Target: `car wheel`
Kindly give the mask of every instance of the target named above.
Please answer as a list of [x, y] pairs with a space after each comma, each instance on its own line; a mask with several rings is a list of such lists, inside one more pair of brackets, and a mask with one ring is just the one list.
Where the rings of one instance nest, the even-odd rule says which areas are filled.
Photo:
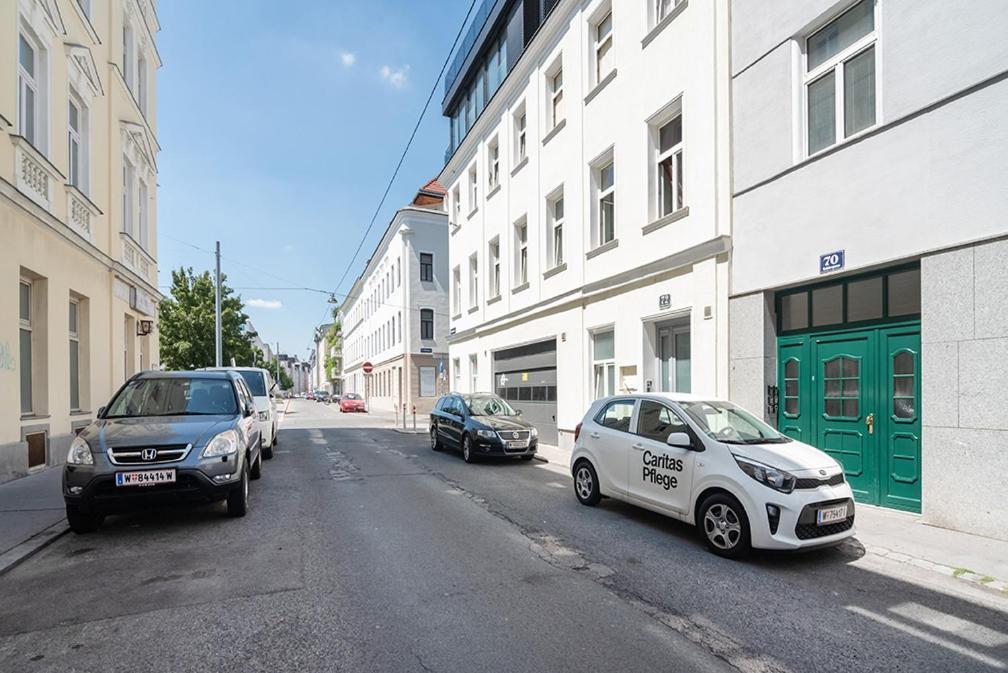
[[70, 529], [76, 534], [84, 534], [96, 531], [100, 526], [105, 516], [99, 514], [87, 513], [81, 512], [74, 507], [68, 505], [66, 508], [66, 516]]
[[698, 526], [703, 534], [708, 547], [713, 553], [728, 558], [739, 558], [748, 554], [751, 549], [751, 541], [749, 523], [744, 509], [740, 502], [732, 496], [724, 493], [719, 493], [711, 496], [704, 501], [699, 509]]
[[273, 457], [273, 448], [276, 444], [276, 431], [274, 428], [272, 435], [270, 444], [267, 446], [262, 446], [261, 450], [262, 458], [270, 461]]
[[574, 488], [576, 497], [583, 505], [592, 506], [597, 505], [601, 498], [597, 474], [590, 462], [583, 460], [576, 465], [574, 472]]
[[462, 456], [465, 462], [471, 464], [475, 461], [476, 458], [472, 451], [471, 441], [468, 435], [465, 435], [462, 444]]
[[251, 480], [257, 480], [261, 478], [262, 463], [263, 457], [262, 449], [260, 446], [260, 450], [256, 458], [254, 463], [251, 468], [250, 475]]
[[527, 454], [529, 455], [525, 455], [521, 456], [521, 460], [526, 461], [530, 461], [534, 458], [534, 454]]
[[244, 517], [248, 508], [249, 480], [249, 472], [247, 464], [242, 469], [241, 480], [239, 486], [233, 489], [229, 494], [227, 500], [227, 512], [230, 517]]
[[440, 451], [441, 446], [439, 437], [438, 436], [438, 432], [436, 427], [432, 425], [430, 432], [430, 437], [431, 447], [433, 451]]

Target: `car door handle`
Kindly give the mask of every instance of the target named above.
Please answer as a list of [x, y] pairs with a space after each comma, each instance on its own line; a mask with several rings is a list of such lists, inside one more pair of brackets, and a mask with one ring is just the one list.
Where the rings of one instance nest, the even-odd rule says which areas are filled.
[[598, 439], [600, 436], [601, 435], [597, 432], [592, 432], [591, 434], [590, 432], [590, 437], [594, 439]]
[[632, 445], [632, 449], [639, 451], [644, 451], [645, 448], [643, 444], [639, 443], [636, 443]]

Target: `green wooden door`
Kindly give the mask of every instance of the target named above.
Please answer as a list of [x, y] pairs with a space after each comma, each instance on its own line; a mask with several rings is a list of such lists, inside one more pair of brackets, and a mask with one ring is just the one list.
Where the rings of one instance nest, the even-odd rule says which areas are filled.
[[814, 369], [809, 356], [809, 340], [803, 336], [781, 338], [778, 343], [778, 428], [780, 432], [797, 440], [814, 445], [815, 441], [811, 435], [812, 422], [811, 391], [811, 373]]
[[880, 329], [880, 352], [882, 380], [878, 388], [883, 394], [876, 417], [880, 420], [877, 426], [881, 444], [881, 504], [889, 507], [919, 512], [921, 505], [920, 334], [917, 326]]
[[812, 343], [812, 357], [815, 367], [813, 374], [813, 404], [815, 425], [814, 444], [833, 457], [842, 465], [855, 496], [861, 501], [875, 504], [879, 503], [878, 438], [875, 420], [877, 371], [875, 354], [876, 334], [874, 330], [863, 331], [813, 337]]

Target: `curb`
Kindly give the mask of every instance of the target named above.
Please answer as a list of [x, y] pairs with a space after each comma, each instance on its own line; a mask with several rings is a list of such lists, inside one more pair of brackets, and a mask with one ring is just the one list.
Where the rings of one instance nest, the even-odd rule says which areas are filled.
[[47, 528], [9, 550], [0, 556], [0, 575], [5, 574], [68, 532], [70, 527], [67, 522], [63, 520]]
[[887, 559], [901, 563], [905, 563], [920, 568], [965, 581], [975, 585], [1008, 594], [1008, 582], [964, 568], [959, 568], [937, 563], [891, 550], [883, 547], [870, 547], [869, 552]]

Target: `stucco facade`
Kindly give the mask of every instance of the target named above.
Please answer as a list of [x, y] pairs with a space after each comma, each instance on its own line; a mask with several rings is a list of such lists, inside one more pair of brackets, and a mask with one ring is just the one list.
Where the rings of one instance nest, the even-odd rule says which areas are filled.
[[74, 430], [87, 424], [129, 375], [158, 365], [156, 228], [156, 73], [160, 63], [155, 41], [159, 26], [152, 0], [80, 3], [70, 0], [13, 0], [2, 5], [0, 49], [10, 57], [0, 61], [0, 231], [5, 246], [0, 267], [0, 429], [0, 482], [63, 461]]

